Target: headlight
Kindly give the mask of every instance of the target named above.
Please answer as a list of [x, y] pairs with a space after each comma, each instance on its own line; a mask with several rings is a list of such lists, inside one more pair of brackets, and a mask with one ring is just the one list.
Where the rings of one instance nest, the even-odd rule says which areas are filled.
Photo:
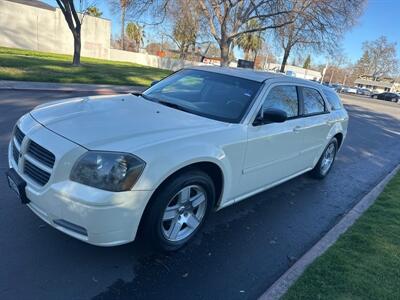
[[124, 153], [93, 151], [89, 151], [81, 157], [79, 159], [75, 164], [71, 172], [70, 180], [101, 189], [115, 192], [126, 191], [131, 189], [140, 176], [145, 166], [145, 162], [133, 155]]

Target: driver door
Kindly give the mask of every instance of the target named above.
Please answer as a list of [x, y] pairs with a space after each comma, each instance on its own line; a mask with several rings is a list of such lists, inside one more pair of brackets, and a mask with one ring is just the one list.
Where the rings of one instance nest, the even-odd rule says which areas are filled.
[[244, 194], [268, 187], [299, 173], [307, 167], [301, 156], [303, 149], [303, 132], [304, 122], [300, 115], [300, 107], [298, 93], [298, 88], [294, 85], [276, 85], [271, 88], [266, 97], [263, 104], [262, 109], [274, 108], [283, 110], [287, 113], [288, 119], [282, 123], [273, 123], [258, 125], [250, 124], [248, 128], [248, 140], [241, 184], [241, 190]]

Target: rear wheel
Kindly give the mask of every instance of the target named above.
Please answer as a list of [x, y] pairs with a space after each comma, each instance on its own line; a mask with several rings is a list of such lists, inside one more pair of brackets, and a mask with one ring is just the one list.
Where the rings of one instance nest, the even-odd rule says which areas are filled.
[[314, 168], [310, 173], [314, 178], [322, 179], [325, 178], [331, 169], [335, 159], [338, 148], [338, 142], [336, 138], [333, 138], [329, 143], [325, 149], [319, 160], [317, 164]]
[[215, 188], [212, 180], [206, 173], [196, 170], [190, 170], [174, 177], [166, 182], [152, 199], [144, 217], [143, 229], [144, 239], [149, 241], [156, 248], [167, 251], [173, 251], [180, 248], [193, 238], [200, 229], [213, 206], [215, 197]]

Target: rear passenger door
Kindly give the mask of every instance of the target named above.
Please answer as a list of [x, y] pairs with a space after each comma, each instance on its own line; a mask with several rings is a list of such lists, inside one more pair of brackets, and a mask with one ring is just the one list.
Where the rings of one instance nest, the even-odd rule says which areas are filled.
[[301, 113], [304, 122], [303, 133], [303, 158], [308, 167], [313, 167], [318, 160], [328, 142], [327, 139], [330, 129], [333, 125], [333, 120], [330, 120], [329, 110], [319, 90], [310, 87], [302, 86], [298, 88], [302, 106]]

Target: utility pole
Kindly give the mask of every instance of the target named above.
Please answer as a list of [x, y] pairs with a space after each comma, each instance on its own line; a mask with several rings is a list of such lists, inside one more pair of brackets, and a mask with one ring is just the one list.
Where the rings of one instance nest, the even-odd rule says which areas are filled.
[[324, 79], [324, 76], [328, 67], [328, 62], [327, 60], [325, 68], [323, 70], [321, 79], [320, 83], [322, 84]]

